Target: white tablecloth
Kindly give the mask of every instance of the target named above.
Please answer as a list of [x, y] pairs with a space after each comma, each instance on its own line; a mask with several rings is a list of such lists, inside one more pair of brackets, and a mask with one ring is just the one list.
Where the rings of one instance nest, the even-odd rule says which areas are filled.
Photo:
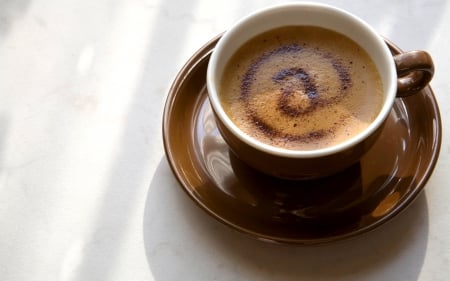
[[377, 30], [405, 50], [422, 49], [430, 52], [435, 61], [436, 73], [431, 84], [442, 112], [443, 136], [440, 158], [425, 190], [409, 208], [389, 222], [372, 232], [351, 240], [318, 247], [296, 247], [264, 243], [247, 237], [216, 221], [195, 205], [181, 189], [170, 170], [163, 151], [161, 128], [163, 107], [168, 90], [176, 74], [191, 55], [210, 39], [253, 10], [282, 1], [132, 0], [59, 1], [51, 0], [0, 0], [0, 281], [97, 280], [209, 280], [450, 280], [450, 189], [448, 181], [450, 168], [450, 143], [447, 129], [450, 121], [450, 56], [450, 1], [439, 0], [429, 1], [324, 1], [350, 11], [367, 21]]

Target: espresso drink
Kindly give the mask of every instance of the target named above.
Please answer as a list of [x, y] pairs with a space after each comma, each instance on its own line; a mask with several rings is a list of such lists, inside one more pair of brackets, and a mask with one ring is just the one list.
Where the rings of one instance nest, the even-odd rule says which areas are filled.
[[342, 142], [354, 136], [363, 130], [375, 119], [382, 107], [383, 99], [381, 79], [373, 62], [367, 53], [356, 43], [346, 36], [327, 29], [309, 26], [289, 26], [275, 29], [257, 36], [241, 46], [228, 63], [221, 81], [219, 95], [225, 111], [239, 128], [247, 134], [267, 144], [288, 149], [307, 150], [329, 147]]

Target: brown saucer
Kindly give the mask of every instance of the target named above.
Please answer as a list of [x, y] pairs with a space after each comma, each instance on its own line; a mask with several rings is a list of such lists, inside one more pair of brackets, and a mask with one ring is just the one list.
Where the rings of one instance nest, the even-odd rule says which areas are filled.
[[[166, 155], [174, 174], [188, 195], [205, 211], [221, 222], [253, 237], [266, 241], [305, 244], [315, 244], [335, 241], [351, 237], [370, 231], [392, 218], [407, 207], [419, 194], [430, 176], [438, 158], [441, 141], [441, 121], [438, 107], [430, 86], [411, 97], [397, 99], [380, 138], [370, 151], [357, 164], [338, 174], [324, 179], [309, 181], [290, 181], [273, 178], [251, 169], [232, 155], [217, 129], [207, 97], [205, 78], [209, 55], [220, 37], [216, 37], [200, 49], [186, 64], [175, 79], [167, 98], [163, 119], [163, 136]], [[388, 42], [393, 53], [399, 53], [399, 49]]]

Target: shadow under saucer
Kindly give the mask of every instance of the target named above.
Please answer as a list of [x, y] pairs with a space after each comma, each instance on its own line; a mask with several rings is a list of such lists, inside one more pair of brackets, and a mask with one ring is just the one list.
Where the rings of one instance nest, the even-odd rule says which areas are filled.
[[[232, 154], [218, 131], [207, 96], [205, 81], [207, 65], [210, 54], [217, 41], [217, 37], [199, 50], [187, 63], [174, 81], [167, 100], [163, 120], [163, 135], [166, 154], [173, 173], [189, 197], [205, 211], [221, 222], [255, 238], [265, 241], [304, 244], [315, 244], [335, 241], [355, 236], [374, 229], [392, 218], [407, 207], [423, 189], [435, 166], [440, 148], [442, 131], [438, 106], [430, 87], [408, 98], [397, 98], [379, 138], [370, 150], [362, 157], [360, 162], [337, 174], [323, 179], [304, 181], [292, 181], [275, 178], [259, 173], [244, 164]], [[393, 54], [401, 51], [388, 42]]]

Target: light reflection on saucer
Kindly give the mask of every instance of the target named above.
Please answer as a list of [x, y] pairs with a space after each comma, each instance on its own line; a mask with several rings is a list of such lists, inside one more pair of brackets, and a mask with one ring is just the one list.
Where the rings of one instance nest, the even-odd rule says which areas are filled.
[[[192, 57], [176, 78], [166, 102], [163, 124], [164, 145], [169, 163], [176, 177], [187, 194], [204, 210], [213, 217], [225, 224], [252, 237], [265, 241], [302, 244], [316, 244], [340, 240], [358, 235], [374, 229], [392, 218], [410, 205], [424, 187], [437, 161], [441, 142], [441, 124], [439, 110], [430, 86], [412, 97], [397, 99], [380, 137], [360, 162], [342, 172], [327, 178], [308, 181], [286, 181], [262, 174], [248, 167], [233, 155], [217, 130], [205, 88], [205, 78], [209, 54], [217, 42], [217, 38], [207, 44]], [[390, 45], [394, 53], [399, 51]]]

